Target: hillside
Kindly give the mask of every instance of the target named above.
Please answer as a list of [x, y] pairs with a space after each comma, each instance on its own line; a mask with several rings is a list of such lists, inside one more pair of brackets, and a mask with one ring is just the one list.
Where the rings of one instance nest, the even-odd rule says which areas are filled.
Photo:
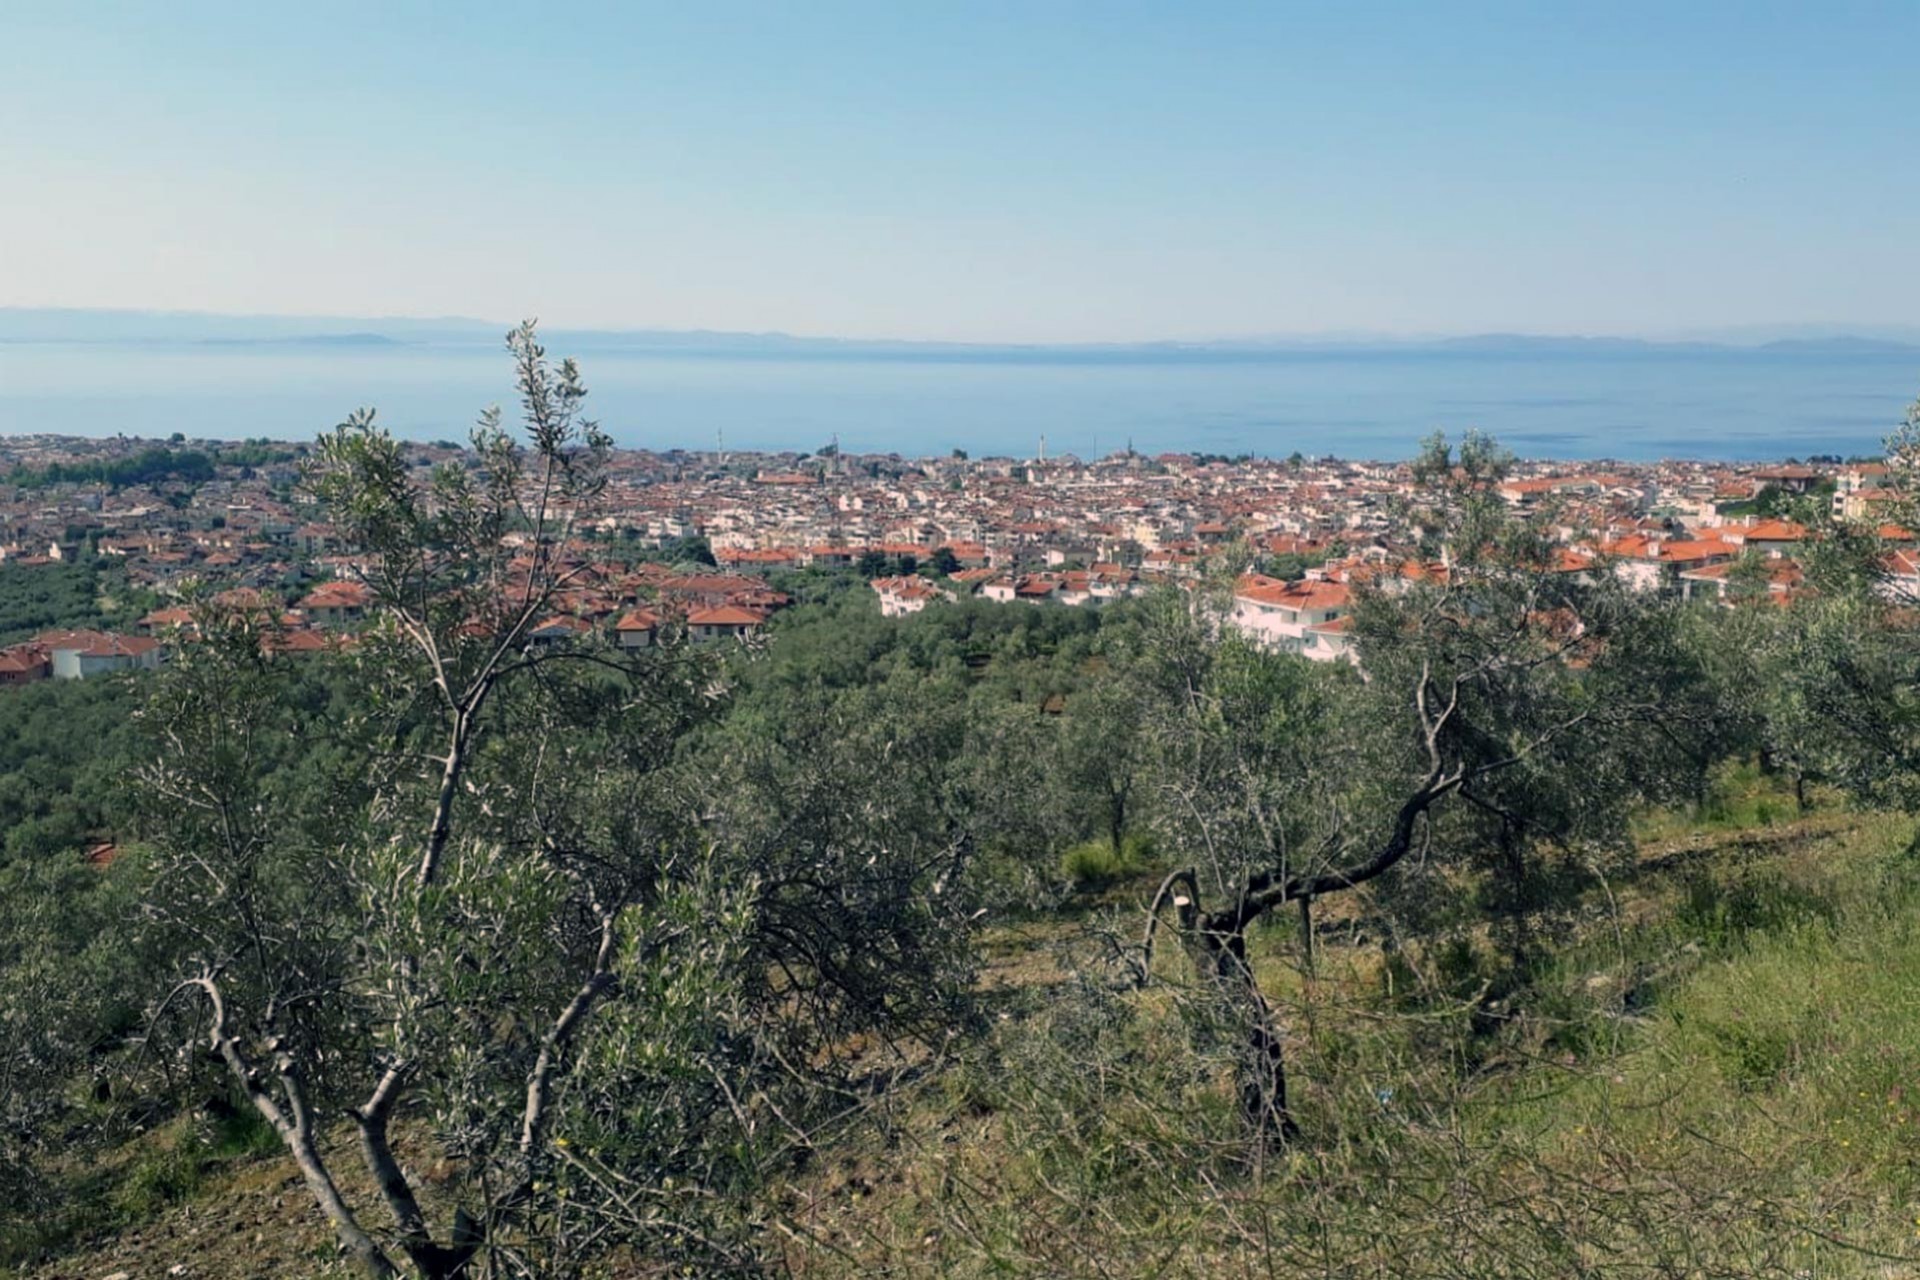
[[[1705, 813], [1648, 815], [1635, 870], [1583, 905], [1580, 921], [1540, 966], [1528, 1012], [1506, 1023], [1485, 988], [1499, 978], [1485, 939], [1436, 951], [1411, 948], [1386, 966], [1351, 941], [1366, 919], [1324, 919], [1313, 976], [1289, 963], [1289, 929], [1261, 933], [1255, 962], [1289, 1023], [1307, 1143], [1247, 1177], [1230, 1094], [1180, 1031], [1174, 1006], [1194, 998], [1179, 957], [1162, 955], [1155, 984], [1133, 1002], [1103, 983], [1102, 931], [1134, 931], [1155, 877], [1141, 877], [1080, 899], [1063, 914], [996, 930], [981, 981], [996, 1009], [997, 1033], [879, 1102], [879, 1128], [826, 1145], [773, 1195], [764, 1226], [794, 1275], [1326, 1275], [1350, 1276], [1739, 1275], [1898, 1277], [1920, 1274], [1920, 1229], [1911, 1210], [1920, 1172], [1913, 1062], [1920, 1057], [1920, 879], [1909, 820], [1846, 808], [1831, 795], [1801, 818], [1784, 790], [1735, 770]], [[72, 1191], [108, 1208], [48, 1221], [51, 1260], [16, 1271], [29, 1278], [342, 1274], [332, 1241], [286, 1162], [266, 1154], [252, 1126], [200, 1116], [140, 1136], [93, 1170], [68, 1169]], [[630, 1258], [608, 1263], [608, 1277], [661, 1274]], [[435, 1159], [408, 1135], [430, 1191]]]

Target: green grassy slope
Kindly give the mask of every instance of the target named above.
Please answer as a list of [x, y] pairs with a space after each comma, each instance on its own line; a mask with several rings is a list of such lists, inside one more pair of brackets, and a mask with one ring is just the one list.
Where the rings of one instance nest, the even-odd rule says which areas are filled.
[[[1439, 948], [1381, 964], [1377, 950], [1329, 942], [1312, 977], [1291, 962], [1291, 928], [1261, 934], [1258, 963], [1289, 1033], [1291, 1085], [1306, 1139], [1289, 1151], [1251, 1154], [1238, 1126], [1230, 1080], [1231, 1037], [1209, 1034], [1205, 998], [1170, 955], [1145, 993], [1116, 992], [1096, 965], [1098, 917], [1028, 923], [996, 940], [986, 974], [998, 1027], [985, 1046], [877, 1106], [872, 1135], [833, 1147], [777, 1193], [767, 1235], [799, 1276], [1854, 1277], [1920, 1277], [1920, 865], [1908, 819], [1827, 808], [1803, 818], [1749, 777], [1740, 796], [1702, 820], [1650, 819], [1639, 872], [1598, 896], [1586, 924], [1536, 969], [1512, 1007], [1475, 998], [1490, 969]], [[287, 1166], [234, 1127], [182, 1122], [133, 1142], [110, 1166], [73, 1173], [72, 1191], [96, 1207], [42, 1242], [55, 1257], [19, 1268], [24, 1277], [161, 1276], [180, 1263], [202, 1278], [327, 1274], [337, 1265], [327, 1236]], [[1143, 892], [1135, 880], [1104, 895], [1117, 909]], [[1131, 933], [1140, 917], [1128, 908], [1114, 922]]]

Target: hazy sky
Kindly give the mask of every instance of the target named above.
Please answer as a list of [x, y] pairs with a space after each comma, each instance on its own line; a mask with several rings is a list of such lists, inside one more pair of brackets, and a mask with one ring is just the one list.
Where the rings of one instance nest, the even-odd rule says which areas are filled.
[[1440, 5], [963, 2], [593, 5], [120, 4], [0, 0], [0, 305], [140, 307], [250, 312], [541, 317], [553, 326], [698, 327], [840, 335], [1035, 340], [1227, 336], [1353, 330], [1649, 333], [1753, 322], [1913, 322], [1920, 280], [1920, 3]]

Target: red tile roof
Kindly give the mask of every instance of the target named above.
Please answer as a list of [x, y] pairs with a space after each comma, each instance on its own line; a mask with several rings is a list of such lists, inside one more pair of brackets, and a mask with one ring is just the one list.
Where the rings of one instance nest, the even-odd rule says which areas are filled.
[[722, 606], [693, 611], [688, 618], [689, 625], [702, 626], [757, 626], [765, 622], [764, 616], [749, 610], [732, 606]]
[[1235, 597], [1296, 610], [1319, 610], [1343, 607], [1350, 599], [1350, 591], [1344, 584], [1306, 578], [1292, 583], [1258, 574], [1246, 574], [1236, 582]]

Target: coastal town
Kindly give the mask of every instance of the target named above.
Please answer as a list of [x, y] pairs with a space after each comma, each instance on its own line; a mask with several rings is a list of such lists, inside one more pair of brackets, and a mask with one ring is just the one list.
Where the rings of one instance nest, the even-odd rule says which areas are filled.
[[[816, 453], [615, 452], [602, 508], [561, 554], [583, 566], [576, 585], [528, 633], [529, 644], [567, 643], [595, 633], [628, 648], [650, 645], [669, 627], [699, 642], [752, 637], [795, 598], [795, 576], [828, 573], [864, 580], [882, 615], [897, 616], [970, 597], [1017, 606], [1094, 607], [1168, 583], [1196, 582], [1230, 559], [1235, 569], [1231, 622], [1265, 645], [1327, 662], [1351, 657], [1345, 629], [1356, 589], [1447, 572], [1445, 564], [1417, 557], [1404, 514], [1413, 479], [1407, 463], [1118, 452], [1102, 459], [848, 455], [829, 445]], [[88, 561], [111, 566], [127, 598], [112, 625], [54, 626], [0, 638], [0, 686], [155, 667], [192, 621], [189, 600], [213, 595], [272, 618], [274, 646], [295, 654], [348, 642], [372, 601], [355, 560], [301, 490], [302, 445], [23, 436], [0, 442], [0, 568], [20, 574]], [[1892, 580], [1920, 591], [1920, 561], [1912, 535], [1882, 515], [1893, 496], [1882, 463], [1832, 459], [1744, 464], [1675, 460], [1655, 464], [1519, 462], [1498, 491], [1517, 510], [1551, 505], [1566, 573], [1591, 573], [1602, 565], [1644, 589], [1719, 600], [1748, 579], [1784, 600], [1803, 587], [1797, 553], [1808, 529], [1789, 515], [1820, 509], [1879, 530]], [[450, 444], [413, 444], [407, 452], [420, 472], [470, 456]]]

